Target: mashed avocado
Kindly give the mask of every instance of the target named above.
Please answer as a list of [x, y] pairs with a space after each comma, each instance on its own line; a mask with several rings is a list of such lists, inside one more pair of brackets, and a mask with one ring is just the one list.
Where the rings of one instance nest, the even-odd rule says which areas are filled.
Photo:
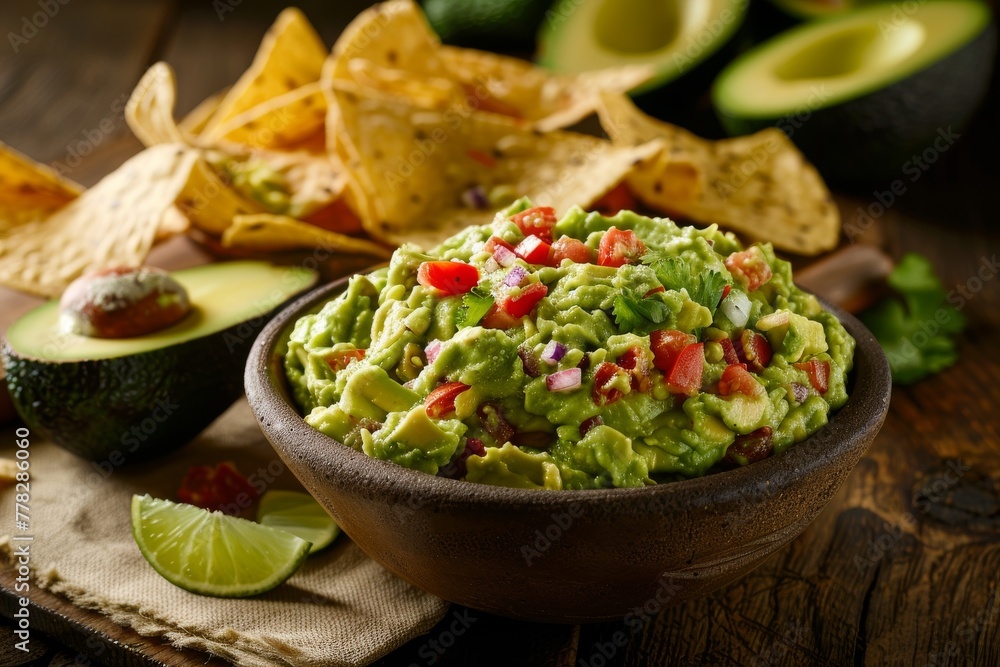
[[743, 249], [733, 237], [713, 227], [697, 229], [624, 211], [611, 218], [574, 208], [557, 220], [552, 210], [521, 200], [497, 215], [492, 225], [466, 229], [428, 254], [406, 244], [395, 252], [388, 268], [352, 278], [344, 292], [317, 312], [299, 320], [290, 338], [285, 367], [295, 398], [311, 426], [366, 454], [430, 473], [477, 482], [524, 488], [569, 489], [640, 486], [704, 474], [712, 468], [745, 465], [779, 452], [814, 433], [847, 399], [846, 379], [853, 363], [854, 339], [814, 298], [793, 286], [789, 263], [776, 259], [769, 243]]

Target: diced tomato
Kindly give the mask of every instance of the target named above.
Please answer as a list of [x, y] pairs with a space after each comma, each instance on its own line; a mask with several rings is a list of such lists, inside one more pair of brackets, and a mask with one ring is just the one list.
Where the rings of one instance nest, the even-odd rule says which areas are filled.
[[575, 263], [591, 263], [591, 250], [581, 241], [568, 236], [564, 236], [556, 240], [552, 246], [552, 264], [557, 266], [561, 263], [563, 259], [568, 259]]
[[579, 431], [581, 437], [586, 435], [589, 431], [598, 426], [603, 425], [603, 421], [602, 416], [598, 415], [585, 420], [580, 424]]
[[728, 466], [738, 466], [750, 464], [767, 458], [773, 454], [774, 449], [772, 441], [773, 429], [769, 426], [765, 426], [748, 434], [737, 436], [734, 441], [727, 449], [722, 464]]
[[418, 282], [423, 286], [439, 290], [447, 295], [465, 294], [473, 289], [479, 281], [479, 272], [476, 267], [459, 261], [433, 261], [421, 263], [418, 272]]
[[624, 181], [603, 196], [592, 208], [603, 215], [612, 216], [623, 210], [633, 211], [638, 208], [638, 202], [633, 195]]
[[351, 349], [347, 350], [343, 350], [331, 353], [326, 359], [329, 366], [335, 371], [341, 370], [349, 365], [353, 361], [363, 359], [366, 353], [365, 349]]
[[551, 246], [538, 236], [527, 236], [513, 249], [516, 255], [530, 264], [536, 264], [547, 265], [551, 264]]
[[502, 309], [509, 315], [515, 318], [519, 318], [528, 314], [542, 298], [546, 296], [548, 289], [543, 283], [532, 283], [525, 288], [516, 296], [506, 297], [501, 304]]
[[634, 346], [630, 348], [617, 359], [617, 364], [621, 367], [629, 370], [632, 376], [631, 381], [631, 387], [633, 391], [644, 392], [649, 391], [651, 386], [650, 373], [650, 362], [643, 353], [642, 347]]
[[748, 291], [754, 291], [770, 280], [772, 276], [772, 272], [762, 251], [759, 246], [752, 246], [746, 250], [732, 253], [725, 261], [726, 268], [745, 286]]
[[733, 343], [729, 338], [725, 338], [719, 341], [723, 349], [723, 356], [727, 364], [737, 364], [741, 363], [738, 355]]
[[620, 230], [612, 226], [603, 236], [600, 243], [598, 253], [598, 264], [603, 266], [618, 267], [627, 264], [637, 263], [639, 259], [646, 251], [646, 246], [632, 230]]
[[732, 287], [730, 284], [725, 284], [724, 288], [721, 296], [719, 302], [720, 303], [730, 294]]
[[672, 392], [693, 396], [701, 389], [704, 367], [704, 343], [697, 343], [686, 346], [679, 355], [672, 369], [667, 376], [667, 385]]
[[506, 419], [499, 404], [491, 403], [483, 403], [477, 409], [477, 415], [484, 431], [500, 446], [510, 441], [514, 437], [516, 430]]
[[177, 496], [180, 501], [210, 510], [221, 510], [231, 514], [238, 514], [239, 510], [247, 506], [259, 496], [258, 490], [230, 462], [221, 462], [214, 467], [206, 465], [190, 467], [177, 492]]
[[553, 207], [535, 207], [511, 216], [510, 220], [515, 223], [526, 236], [535, 236], [548, 243], [552, 242], [553, 236], [552, 229], [558, 220]]
[[486, 243], [484, 246], [485, 251], [492, 255], [497, 247], [503, 247], [513, 252], [514, 250], [514, 246], [501, 238], [493, 235]]
[[657, 330], [650, 333], [651, 346], [654, 356], [654, 367], [668, 374], [673, 368], [682, 350], [697, 341], [693, 335], [675, 330]]
[[654, 294], [666, 292], [666, 288], [660, 285], [646, 292], [643, 298], [647, 298]]
[[480, 322], [480, 326], [484, 328], [505, 330], [514, 328], [520, 326], [520, 318], [514, 317], [507, 313], [507, 311], [494, 304]]
[[498, 161], [491, 155], [485, 152], [474, 149], [470, 149], [466, 151], [467, 156], [484, 166], [491, 169], [495, 167]]
[[619, 378], [629, 378], [628, 370], [622, 368], [616, 364], [608, 362], [603, 362], [595, 369], [594, 383], [592, 397], [595, 404], [601, 406], [613, 403], [621, 398], [625, 393], [617, 386]]
[[440, 385], [430, 392], [425, 399], [425, 409], [428, 416], [434, 418], [440, 418], [454, 412], [456, 398], [462, 393], [469, 389], [469, 385], [464, 384], [460, 382], [451, 382]]
[[718, 383], [718, 391], [720, 395], [726, 396], [738, 393], [753, 397], [760, 396], [765, 390], [763, 386], [758, 382], [754, 378], [743, 364], [734, 364], [728, 366], [724, 371]]
[[825, 394], [828, 390], [831, 371], [830, 363], [826, 361], [810, 360], [811, 361], [793, 364], [795, 368], [806, 371], [810, 382], [814, 389], [821, 394]]
[[756, 371], [762, 371], [769, 364], [772, 357], [772, 349], [767, 339], [760, 334], [745, 328], [740, 337], [741, 348], [743, 356], [740, 361], [745, 362]]
[[347, 205], [343, 198], [338, 199], [324, 207], [316, 210], [304, 217], [303, 221], [315, 226], [343, 234], [354, 234], [364, 232], [360, 220]]

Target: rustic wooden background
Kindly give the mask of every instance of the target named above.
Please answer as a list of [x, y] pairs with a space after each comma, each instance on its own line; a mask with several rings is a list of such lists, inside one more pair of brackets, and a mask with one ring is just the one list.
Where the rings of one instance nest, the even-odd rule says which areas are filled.
[[[995, 264], [1000, 245], [997, 211], [1000, 142], [997, 85], [974, 126], [889, 208], [864, 237], [896, 256], [913, 249], [931, 258], [947, 286], [964, 286], [976, 292], [963, 309], [971, 324], [961, 343], [961, 363], [939, 376], [894, 392], [889, 418], [877, 441], [828, 508], [805, 533], [745, 579], [702, 600], [664, 611], [635, 633], [619, 622], [573, 627], [519, 623], [456, 607], [437, 628], [381, 661], [379, 665], [430, 665], [635, 666], [657, 664], [743, 665], [890, 664], [1000, 664], [1000, 282]], [[178, 108], [181, 113], [236, 79], [249, 62], [262, 33], [284, 3], [244, 0], [142, 0], [3, 0], [0, 9], [0, 138], [37, 159], [65, 167], [68, 176], [89, 185], [141, 148], [122, 120], [121, 106], [147, 66], [161, 58], [174, 66], [180, 86]], [[207, 656], [180, 652], [122, 630], [50, 596], [39, 594], [36, 621], [36, 651], [28, 657], [10, 649], [10, 622], [0, 618], [0, 665], [221, 664]], [[300, 3], [329, 44], [366, 2], [305, 0]], [[889, 184], [866, 191], [837, 194], [848, 223]], [[0, 289], [0, 326], [4, 327], [32, 301]], [[193, 247], [180, 240], [171, 249], [194, 262], [205, 260]], [[448, 631], [458, 613], [476, 620], [458, 637]], [[59, 9], [34, 31], [25, 26], [46, 6]], [[488, 563], [470, 564], [471, 573], [490, 577]], [[10, 572], [0, 575], [0, 589], [10, 588]], [[0, 596], [0, 613], [13, 608]]]

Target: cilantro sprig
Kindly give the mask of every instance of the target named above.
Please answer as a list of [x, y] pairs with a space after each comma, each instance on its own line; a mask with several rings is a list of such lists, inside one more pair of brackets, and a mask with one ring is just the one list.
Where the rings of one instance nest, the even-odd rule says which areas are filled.
[[642, 262], [652, 268], [659, 282], [668, 290], [686, 290], [691, 300], [709, 309], [714, 315], [728, 281], [719, 271], [709, 270], [696, 273], [689, 262], [679, 256], [663, 251], [650, 251], [643, 256]]
[[633, 292], [624, 290], [613, 300], [613, 314], [617, 325], [622, 331], [647, 332], [657, 325], [665, 322], [671, 312], [665, 303], [655, 298], [644, 298]]
[[457, 324], [458, 328], [476, 326], [489, 311], [496, 301], [489, 290], [479, 286], [477, 286], [463, 296], [463, 306], [459, 311], [457, 317]]

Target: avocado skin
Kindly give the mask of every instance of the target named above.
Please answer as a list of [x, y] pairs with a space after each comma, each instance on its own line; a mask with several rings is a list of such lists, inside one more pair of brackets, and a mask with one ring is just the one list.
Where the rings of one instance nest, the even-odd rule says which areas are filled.
[[11, 396], [18, 413], [31, 430], [78, 456], [114, 468], [160, 457], [177, 449], [196, 436], [243, 394], [242, 374], [253, 341], [270, 316], [245, 321], [220, 332], [161, 349], [111, 359], [51, 362], [18, 355], [4, 340], [2, 354]]
[[997, 31], [995, 24], [991, 23], [972, 40], [944, 58], [908, 77], [863, 97], [811, 112], [797, 119], [794, 111], [782, 117], [763, 119], [739, 118], [717, 114], [726, 131], [733, 136], [749, 134], [771, 126], [781, 128], [817, 167], [828, 182], [846, 185], [880, 183], [908, 177], [903, 170], [905, 163], [933, 146], [939, 130], [961, 132], [983, 100], [988, 90], [996, 47]]

